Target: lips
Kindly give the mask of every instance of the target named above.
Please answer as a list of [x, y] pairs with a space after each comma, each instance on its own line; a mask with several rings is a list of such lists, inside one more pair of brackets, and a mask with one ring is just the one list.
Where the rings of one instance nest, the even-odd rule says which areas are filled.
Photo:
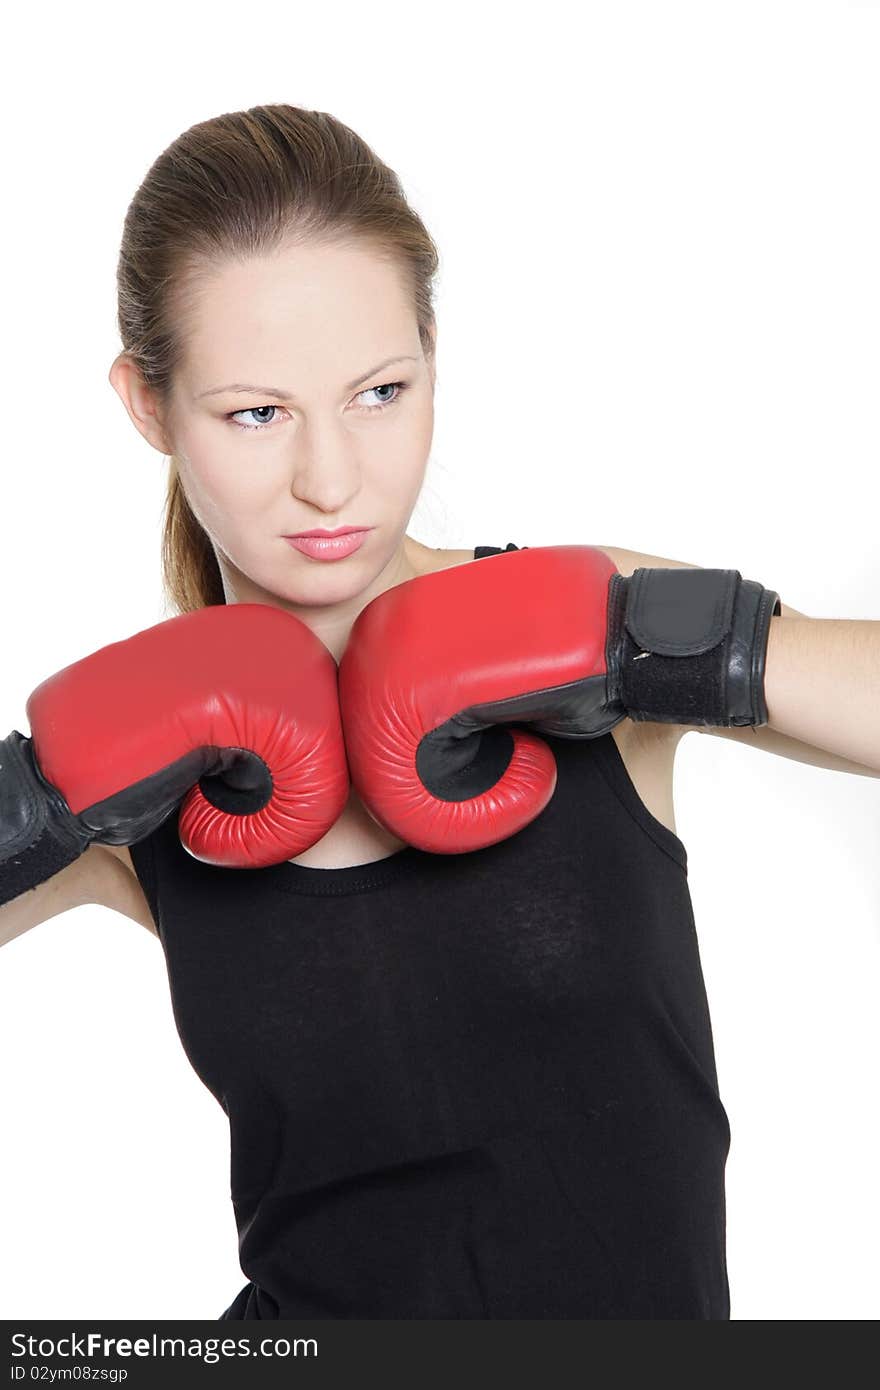
[[315, 529], [287, 535], [283, 538], [288, 539], [295, 539], [316, 537], [319, 538], [332, 538], [360, 532], [370, 529], [365, 527], [343, 527], [333, 531], [322, 529]]
[[329, 561], [342, 559], [356, 552], [365, 542], [369, 527], [328, 534], [306, 535], [295, 537], [286, 537], [289, 546], [314, 560]]

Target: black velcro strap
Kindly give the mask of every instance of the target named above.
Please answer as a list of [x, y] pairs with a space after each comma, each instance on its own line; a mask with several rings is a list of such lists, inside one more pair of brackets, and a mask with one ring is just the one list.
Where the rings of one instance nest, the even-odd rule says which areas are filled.
[[625, 624], [637, 646], [642, 650], [669, 656], [688, 656], [705, 652], [716, 646], [730, 631], [740, 574], [736, 570], [676, 568], [638, 568], [631, 577], [625, 619]]
[[757, 726], [767, 723], [764, 676], [770, 619], [782, 610], [778, 594], [754, 581], [743, 580], [738, 570], [658, 567], [637, 569], [629, 579], [614, 574], [609, 587], [608, 670], [613, 692], [632, 720], [719, 726]]

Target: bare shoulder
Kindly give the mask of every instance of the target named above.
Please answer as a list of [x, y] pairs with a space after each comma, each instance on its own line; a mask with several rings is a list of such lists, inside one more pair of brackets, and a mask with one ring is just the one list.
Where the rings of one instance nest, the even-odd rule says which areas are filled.
[[432, 573], [474, 560], [474, 548], [469, 549], [433, 549], [429, 551], [426, 559], [424, 573]]
[[470, 562], [475, 560], [475, 548], [461, 549], [427, 548], [422, 546], [422, 553], [418, 562], [420, 573], [425, 574], [433, 573]]
[[115, 846], [103, 844], [93, 844], [90, 848], [97, 853], [93, 884], [92, 898], [95, 903], [115, 910], [139, 923], [158, 937], [155, 921], [135, 870], [129, 848], [125, 846]]

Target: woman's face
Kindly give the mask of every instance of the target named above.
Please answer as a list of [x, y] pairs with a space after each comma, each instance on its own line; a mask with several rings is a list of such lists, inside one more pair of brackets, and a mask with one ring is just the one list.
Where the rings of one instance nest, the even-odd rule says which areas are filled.
[[[355, 611], [378, 592], [414, 574], [413, 556], [423, 549], [404, 534], [422, 486], [433, 433], [434, 363], [424, 358], [413, 307], [390, 264], [363, 246], [294, 247], [267, 257], [228, 265], [191, 289], [184, 314], [185, 353], [163, 421], [190, 506], [215, 546], [229, 602], [282, 600], [286, 606], [342, 605], [339, 617], [352, 599]], [[282, 537], [316, 528], [331, 530], [349, 526], [370, 527], [358, 551], [330, 561], [307, 557]]]

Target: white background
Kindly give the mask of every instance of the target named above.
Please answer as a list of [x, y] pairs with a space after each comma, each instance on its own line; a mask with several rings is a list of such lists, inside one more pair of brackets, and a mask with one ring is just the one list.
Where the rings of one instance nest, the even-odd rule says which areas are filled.
[[[163, 619], [158, 542], [166, 463], [135, 431], [106, 376], [120, 345], [115, 330], [115, 265], [125, 208], [151, 162], [184, 128], [222, 112], [276, 100], [329, 111], [356, 129], [397, 172], [441, 250], [436, 431], [428, 481], [409, 530], [428, 545], [600, 543], [742, 572], [812, 617], [880, 620], [880, 562], [877, 551], [880, 346], [880, 11], [875, 3], [688, 3], [385, 5], [241, 4], [42, 7], [38, 17], [7, 20], [4, 38], [3, 474], [5, 659], [0, 687], [0, 729], [28, 731], [24, 710], [30, 689], [61, 666]], [[880, 1315], [877, 1082], [880, 972], [880, 782], [795, 763], [707, 736], [689, 736], [678, 749], [675, 796], [714, 1027], [720, 1087], [734, 1133], [728, 1167], [728, 1255], [734, 1319], [872, 1319]], [[162, 946], [138, 924], [99, 906], [67, 912], [8, 944], [0, 956], [0, 1317], [217, 1317], [244, 1284], [228, 1192], [228, 1121], [187, 1063], [173, 1025]]]

